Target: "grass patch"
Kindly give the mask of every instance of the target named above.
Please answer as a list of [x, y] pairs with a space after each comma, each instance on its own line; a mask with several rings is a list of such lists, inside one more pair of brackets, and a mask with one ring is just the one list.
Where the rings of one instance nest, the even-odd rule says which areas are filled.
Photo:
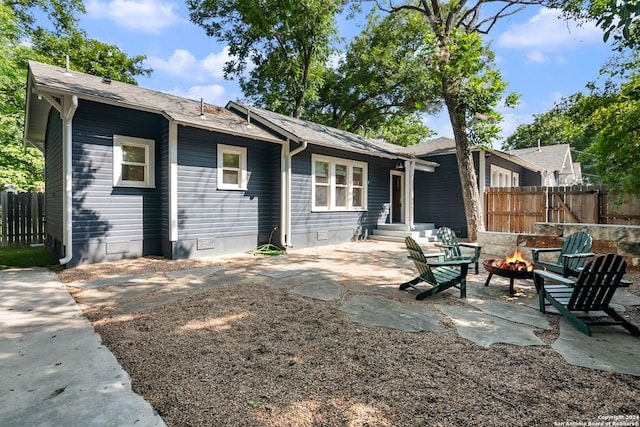
[[57, 265], [58, 261], [43, 247], [10, 247], [6, 248], [0, 248], [0, 270], [19, 268], [26, 268], [40, 266], [46, 266]]

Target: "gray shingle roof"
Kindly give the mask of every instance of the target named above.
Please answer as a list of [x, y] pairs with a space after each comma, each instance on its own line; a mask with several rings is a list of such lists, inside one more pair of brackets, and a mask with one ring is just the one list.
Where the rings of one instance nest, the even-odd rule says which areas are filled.
[[[255, 126], [248, 126], [245, 120], [222, 107], [206, 105], [201, 116], [201, 102], [147, 89], [137, 86], [116, 81], [108, 81], [103, 78], [71, 70], [67, 72], [65, 69], [37, 62], [29, 61], [29, 70], [31, 78], [30, 87], [39, 93], [57, 95], [76, 95], [80, 98], [161, 114], [182, 124], [238, 135], [250, 138], [275, 142], [281, 140], [263, 129]], [[30, 91], [27, 110], [25, 138], [36, 146], [44, 142], [44, 122], [47, 114], [41, 114], [49, 110], [49, 104], [43, 99], [38, 99], [38, 95]]]
[[407, 147], [404, 150], [407, 154], [420, 157], [423, 156], [435, 156], [455, 153], [455, 140], [447, 137], [441, 137], [434, 139], [425, 141], [415, 145]]
[[570, 153], [570, 144], [557, 144], [555, 145], [541, 146], [540, 148], [536, 147], [512, 150], [508, 151], [509, 154], [522, 158], [536, 165], [544, 170], [553, 171], [561, 171], [571, 165], [566, 161], [569, 161], [568, 153]]
[[349, 151], [384, 157], [396, 158], [400, 157], [405, 158], [410, 157], [404, 147], [388, 143], [378, 139], [369, 138], [342, 130], [276, 113], [271, 111], [241, 104], [234, 102], [228, 102], [227, 108], [238, 111], [243, 114], [249, 114], [251, 119], [260, 119], [263, 124], [269, 124], [275, 130], [297, 141]]

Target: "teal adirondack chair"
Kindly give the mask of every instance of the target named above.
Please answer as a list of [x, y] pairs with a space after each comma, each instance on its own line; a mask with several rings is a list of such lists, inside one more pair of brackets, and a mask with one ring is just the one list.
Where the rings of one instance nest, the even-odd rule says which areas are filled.
[[[592, 238], [587, 232], [579, 231], [568, 236], [564, 242], [562, 248], [536, 248], [532, 249], [532, 256], [534, 264], [541, 266], [550, 271], [564, 276], [565, 277], [578, 276], [587, 258], [594, 256], [595, 254], [591, 252]], [[544, 261], [539, 258], [542, 253], [550, 253], [553, 252], [560, 252], [556, 261]]]
[[[640, 329], [621, 316], [610, 307], [610, 302], [617, 288], [630, 286], [630, 282], [622, 279], [626, 269], [626, 263], [621, 256], [614, 254], [600, 255], [585, 266], [581, 271], [577, 279], [573, 280], [554, 273], [541, 270], [534, 270], [534, 281], [539, 291], [539, 310], [544, 313], [547, 305], [552, 305], [579, 330], [587, 335], [591, 335], [590, 325], [620, 325], [630, 332], [633, 336], [640, 336]], [[600, 311], [606, 313], [614, 321], [579, 318], [574, 313], [586, 313]]]
[[[405, 290], [410, 287], [417, 291], [416, 299], [420, 300], [452, 287], [460, 289], [460, 298], [466, 298], [466, 277], [468, 270], [469, 260], [465, 259], [453, 261], [429, 261], [419, 245], [409, 235], [405, 239], [406, 246], [409, 253], [408, 258], [412, 260], [418, 271], [419, 275], [411, 281], [401, 284], [399, 290]], [[432, 286], [427, 289], [417, 286], [420, 282], [424, 282]]]
[[[449, 227], [440, 227], [436, 233], [438, 240], [435, 245], [443, 249], [445, 254], [443, 258], [444, 261], [452, 261], [464, 259], [469, 259], [469, 263], [475, 265], [475, 274], [479, 274], [479, 260], [482, 247], [476, 244], [459, 242], [455, 233]], [[474, 251], [463, 250], [460, 248], [466, 248], [471, 249]]]

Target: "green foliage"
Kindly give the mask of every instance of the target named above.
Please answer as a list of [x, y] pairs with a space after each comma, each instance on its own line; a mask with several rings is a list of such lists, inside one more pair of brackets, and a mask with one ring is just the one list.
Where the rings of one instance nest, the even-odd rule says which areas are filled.
[[590, 149], [597, 159], [596, 168], [608, 184], [625, 194], [640, 195], [640, 131], [640, 73], [635, 73], [630, 79], [622, 85], [619, 95], [609, 103], [596, 109], [591, 118], [590, 126], [598, 131], [596, 138]]
[[[507, 140], [503, 149], [534, 147], [539, 139], [543, 146], [558, 143], [568, 143], [576, 155], [574, 159], [582, 163], [583, 174], [589, 177], [591, 183], [606, 183], [619, 192], [630, 194], [640, 194], [640, 182], [637, 178], [640, 174], [640, 87], [640, 64], [635, 62], [635, 71], [619, 86], [607, 80], [601, 88], [592, 83], [587, 84], [588, 94], [578, 93], [561, 100], [549, 111], [536, 116], [532, 124], [520, 126]], [[628, 61], [623, 64], [626, 73], [632, 70], [633, 61]]]
[[[65, 66], [65, 54], [69, 54], [72, 67], [77, 70], [135, 84], [135, 76], [148, 74], [152, 71], [142, 68], [143, 56], [128, 57], [116, 47], [88, 38], [85, 32], [77, 28], [78, 21], [74, 14], [85, 11], [81, 0], [20, 0], [0, 4], [0, 85], [0, 185], [10, 184], [19, 191], [41, 191], [44, 184], [44, 159], [42, 153], [33, 148], [23, 148], [22, 139], [24, 123], [27, 65], [29, 59], [61, 66]], [[54, 31], [47, 30], [36, 22], [34, 15], [39, 8], [46, 16]]]
[[32, 52], [21, 43], [17, 35], [19, 30], [16, 16], [10, 8], [4, 5], [0, 5], [0, 51], [4, 54], [0, 55], [0, 187], [10, 183], [18, 191], [36, 191], [41, 190], [44, 184], [44, 158], [40, 152], [32, 148], [23, 149], [22, 140], [26, 85], [26, 60]]
[[[316, 100], [328, 61], [333, 51], [331, 44], [336, 38], [335, 16], [342, 8], [344, 0], [267, 1], [261, 0], [223, 0], [219, 1], [187, 0], [191, 21], [205, 29], [207, 34], [228, 44], [232, 60], [226, 64], [225, 73], [226, 78], [237, 77], [245, 96], [257, 105], [282, 113], [300, 117], [304, 103]], [[249, 68], [249, 62], [253, 64], [253, 68]]]
[[131, 84], [137, 84], [135, 77], [141, 75], [149, 76], [153, 70], [143, 68], [142, 63], [146, 57], [140, 55], [133, 57], [129, 57], [116, 46], [107, 44], [94, 39], [89, 39], [84, 31], [75, 29], [69, 30], [65, 36], [60, 36], [39, 29], [32, 36], [32, 49], [40, 55], [49, 59], [48, 63], [64, 67], [66, 63], [65, 53], [68, 54], [71, 68], [90, 74], [100, 76], [106, 76], [116, 80]]
[[430, 76], [424, 60], [433, 46], [433, 37], [430, 30], [419, 16], [410, 13], [388, 15], [384, 19], [372, 12], [365, 30], [351, 41], [345, 54], [335, 69], [327, 69], [324, 83], [317, 101], [308, 105], [304, 117], [320, 123], [373, 137], [381, 137], [390, 142], [405, 146], [417, 143], [433, 134], [420, 119], [418, 113], [435, 111], [441, 104], [436, 96], [436, 83]]

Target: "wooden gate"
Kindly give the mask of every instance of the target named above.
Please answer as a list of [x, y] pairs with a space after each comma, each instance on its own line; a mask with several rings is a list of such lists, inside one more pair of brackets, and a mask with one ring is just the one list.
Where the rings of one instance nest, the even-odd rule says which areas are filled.
[[615, 194], [609, 193], [606, 186], [573, 186], [571, 187], [523, 187], [501, 188], [487, 188], [484, 195], [485, 227], [487, 231], [521, 233], [534, 233], [536, 222], [640, 225], [640, 199], [627, 197], [621, 199]]
[[0, 224], [2, 228], [0, 235], [0, 247], [16, 246], [27, 246], [31, 244], [43, 243], [45, 234], [44, 225], [44, 193], [13, 193], [4, 191], [0, 193]]

